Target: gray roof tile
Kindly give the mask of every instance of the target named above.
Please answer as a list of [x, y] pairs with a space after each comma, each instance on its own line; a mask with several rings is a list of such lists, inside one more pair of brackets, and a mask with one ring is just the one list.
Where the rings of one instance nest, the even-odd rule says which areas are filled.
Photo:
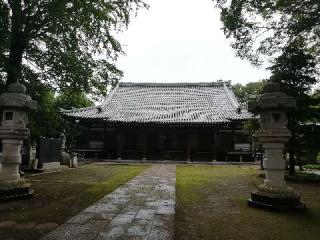
[[233, 120], [243, 120], [252, 118], [252, 115], [244, 108], [239, 112], [240, 105], [230, 88], [224, 82], [200, 83], [138, 83], [120, 82], [103, 103], [99, 106], [87, 108], [67, 110], [63, 111], [64, 116], [80, 119], [100, 119], [108, 122], [125, 123], [148, 123], [171, 124], [213, 124], [229, 122]]

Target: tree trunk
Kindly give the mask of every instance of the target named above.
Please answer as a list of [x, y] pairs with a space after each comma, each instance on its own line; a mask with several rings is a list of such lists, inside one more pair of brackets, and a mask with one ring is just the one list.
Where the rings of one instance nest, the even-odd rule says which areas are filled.
[[298, 163], [300, 172], [301, 171], [303, 171], [302, 163], [301, 159], [301, 155], [299, 153], [297, 157], [298, 159]]
[[259, 156], [260, 160], [259, 158], [260, 162], [260, 170], [265, 170], [264, 165], [264, 157], [265, 153], [261, 156], [262, 155]]
[[290, 146], [289, 157], [289, 174], [291, 175], [295, 175], [295, 152], [292, 146]]
[[291, 175], [295, 175], [295, 164], [296, 166], [295, 157], [296, 150], [295, 148], [297, 147], [296, 136], [296, 129], [297, 123], [293, 114], [294, 113], [291, 113], [288, 118], [288, 128], [291, 132], [291, 138], [289, 142], [289, 174]]
[[27, 40], [26, 35], [23, 28], [24, 22], [22, 12], [22, 7], [21, 0], [10, 0], [9, 3], [12, 10], [11, 25], [10, 37], [10, 41], [9, 58], [7, 64], [7, 84], [13, 83], [18, 81], [21, 75], [23, 54], [26, 49], [27, 44]]

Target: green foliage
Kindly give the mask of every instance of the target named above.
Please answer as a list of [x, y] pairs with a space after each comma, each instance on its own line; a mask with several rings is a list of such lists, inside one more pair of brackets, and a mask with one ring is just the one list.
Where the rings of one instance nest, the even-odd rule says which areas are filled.
[[283, 89], [290, 95], [295, 96], [310, 93], [311, 86], [317, 82], [317, 78], [318, 72], [316, 68], [316, 62], [314, 56], [304, 50], [305, 42], [292, 42], [282, 50], [282, 54], [273, 60], [273, 65], [269, 68], [272, 73], [271, 79], [280, 83]]
[[31, 132], [31, 139], [36, 140], [39, 136], [52, 137], [56, 137], [60, 134], [58, 132], [61, 128], [60, 118], [57, 111], [55, 103], [55, 98], [53, 93], [49, 90], [45, 90], [41, 92], [41, 95], [37, 97], [38, 104], [38, 108], [36, 112], [31, 112], [29, 115], [29, 125]]
[[288, 120], [288, 127], [292, 134], [289, 144], [290, 164], [291, 173], [294, 174], [294, 164], [295, 166], [294, 154], [298, 152], [302, 153], [308, 151], [313, 151], [318, 148], [317, 139], [320, 136], [318, 128], [309, 124], [309, 122], [319, 121], [320, 115], [317, 107], [320, 103], [320, 97], [314, 97], [311, 93], [311, 88], [317, 81], [318, 72], [316, 66], [317, 65], [315, 57], [304, 50], [305, 42], [299, 41], [291, 43], [283, 49], [282, 54], [275, 59], [272, 66], [270, 68], [272, 73], [271, 80], [278, 82], [284, 92], [296, 99], [297, 104], [297, 108], [287, 114]]
[[251, 135], [255, 132], [260, 128], [260, 125], [258, 119], [251, 119], [247, 121], [244, 124], [243, 129], [248, 131], [250, 134]]
[[39, 136], [50, 137], [59, 137], [60, 133], [65, 130], [70, 133], [73, 126], [62, 118], [60, 114], [60, 110], [63, 109], [79, 108], [93, 106], [93, 102], [89, 99], [86, 96], [83, 92], [74, 92], [64, 93], [60, 95], [55, 97], [52, 91], [44, 88], [33, 97], [38, 101], [38, 107], [37, 112], [31, 112], [29, 115], [29, 126], [31, 130], [31, 139], [36, 140]]
[[[314, 152], [319, 152], [320, 150], [319, 142], [320, 136], [320, 126], [316, 125], [317, 124], [301, 123], [303, 124], [298, 124], [296, 127], [297, 139], [296, 148], [296, 152], [301, 153], [304, 155], [309, 156], [306, 160], [309, 162], [315, 161], [317, 160], [316, 153]], [[315, 155], [314, 157], [309, 157], [312, 156]]]
[[251, 149], [254, 151], [261, 151], [262, 148], [261, 143], [258, 142], [254, 136], [254, 133], [258, 131], [260, 127], [260, 124], [258, 118], [254, 118], [256, 119], [251, 119], [244, 122], [243, 126], [243, 130], [247, 131], [249, 136], [251, 145]]
[[316, 60], [311, 54], [307, 53], [303, 50], [304, 43], [299, 42], [295, 42], [284, 48], [282, 54], [274, 60], [273, 66], [269, 67], [272, 73], [271, 80], [278, 82], [282, 88], [282, 90], [290, 96], [296, 97], [297, 105], [297, 110], [293, 114], [296, 121], [304, 121], [320, 117], [319, 111], [315, 111], [314, 106], [318, 106], [320, 103], [320, 98], [311, 95], [311, 88], [317, 81], [318, 72], [316, 66]]
[[315, 170], [320, 170], [320, 164], [307, 164], [302, 166], [304, 167], [302, 168]]
[[139, 8], [148, 6], [141, 0], [126, 0], [112, 1], [98, 0], [94, 1], [72, 0], [63, 1], [57, 0], [34, 0], [30, 1], [20, 0], [0, 1], [0, 83], [13, 82], [20, 78], [25, 82], [37, 81], [42, 83], [54, 90], [64, 92], [72, 90], [90, 93], [94, 96], [104, 95], [108, 86], [114, 86], [123, 74], [115, 65], [117, 58], [122, 52], [122, 46], [115, 37], [116, 33], [127, 27], [132, 15], [136, 13]]
[[300, 182], [314, 182], [319, 183], [320, 181], [320, 175], [313, 173], [298, 172], [294, 175], [285, 175], [285, 180], [289, 181]]
[[258, 96], [262, 89], [266, 81], [264, 80], [262, 81], [254, 82], [250, 82], [245, 85], [243, 85], [239, 83], [232, 86], [232, 88], [236, 96], [241, 103], [247, 103], [251, 100], [254, 99]]
[[82, 92], [65, 92], [57, 97], [56, 100], [56, 105], [60, 108], [68, 110], [74, 108], [81, 108], [93, 106], [95, 104]]
[[221, 18], [223, 25], [223, 29], [226, 36], [231, 39], [233, 48], [237, 50], [237, 55], [243, 58], [250, 60], [253, 64], [257, 64], [261, 63], [262, 59], [266, 57], [273, 57], [280, 52], [285, 47], [297, 39], [301, 39], [305, 42], [304, 49], [308, 52], [315, 56], [319, 56], [320, 48], [320, 13], [320, 4], [319, 0], [267, 0], [260, 1], [252, 0], [234, 0], [230, 1], [224, 0], [214, 0], [221, 11]]
[[319, 67], [320, 39], [320, 4], [319, 0], [297, 0], [293, 1], [275, 0], [266, 0], [262, 1], [250, 0], [215, 0], [218, 6], [221, 10], [221, 19], [226, 37], [231, 39], [231, 46], [235, 49], [238, 56], [248, 60], [255, 65], [259, 65], [265, 60], [271, 60], [273, 64], [270, 68], [272, 72], [271, 80], [279, 82], [282, 88], [287, 94], [296, 98], [297, 102], [297, 110], [288, 114], [288, 127], [291, 131], [292, 135], [289, 146], [290, 160], [290, 173], [294, 175], [295, 159], [294, 154], [298, 149], [302, 152], [302, 143], [307, 143], [304, 147], [316, 146], [307, 140], [306, 130], [303, 124], [311, 121], [314, 122], [319, 121], [320, 116], [319, 111], [320, 101], [318, 95], [311, 96], [311, 88], [318, 80], [319, 73], [316, 71]]
[[306, 43], [300, 41], [291, 43], [283, 49], [281, 55], [276, 58], [273, 62], [273, 65], [269, 68], [272, 73], [271, 80], [279, 82], [283, 90], [288, 94], [295, 97], [302, 95], [310, 94], [311, 86], [318, 82], [317, 76], [319, 73], [316, 67], [317, 63], [313, 55], [307, 52], [303, 49]]
[[[243, 85], [239, 83], [232, 86], [232, 88], [235, 94], [239, 101], [243, 104], [247, 104], [251, 101], [255, 101], [257, 97], [260, 93], [262, 89], [266, 82], [267, 81], [264, 80], [260, 81], [247, 83], [246, 85]], [[259, 128], [260, 127], [258, 118], [254, 118], [256, 119], [251, 119], [244, 122], [243, 127], [244, 130], [248, 132], [249, 138], [250, 136], [251, 147], [255, 149], [260, 149], [261, 147], [254, 138], [253, 135]]]

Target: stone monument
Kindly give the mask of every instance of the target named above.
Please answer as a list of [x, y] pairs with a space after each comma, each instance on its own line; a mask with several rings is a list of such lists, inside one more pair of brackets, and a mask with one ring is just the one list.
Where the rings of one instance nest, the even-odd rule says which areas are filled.
[[23, 144], [23, 140], [27, 138], [30, 135], [29, 130], [26, 126], [28, 121], [28, 119], [26, 111], [36, 109], [36, 102], [31, 99], [31, 97], [25, 94], [26, 90], [25, 86], [17, 82], [9, 85], [8, 91], [0, 95], [0, 108], [2, 112], [2, 119], [0, 127], [0, 138], [2, 141], [3, 150], [2, 155], [2, 168], [0, 174], [0, 201], [32, 197], [33, 191], [28, 183], [24, 179], [20, 177], [19, 169], [21, 161], [21, 148]]
[[66, 136], [64, 132], [63, 131], [60, 135], [61, 147], [60, 157], [60, 161], [61, 165], [65, 165], [70, 166], [71, 158], [70, 154], [66, 151]]
[[249, 110], [260, 115], [260, 130], [254, 134], [255, 136], [262, 145], [265, 150], [264, 168], [265, 168], [266, 177], [263, 184], [258, 186], [258, 190], [251, 193], [251, 197], [248, 201], [249, 206], [273, 210], [304, 209], [304, 204], [300, 202], [300, 195], [294, 192], [292, 188], [287, 186], [284, 179], [285, 169], [285, 161], [283, 153], [285, 145], [289, 140], [292, 135], [286, 126], [287, 122], [286, 111], [296, 108], [296, 102], [294, 98], [288, 96], [284, 93], [280, 91], [280, 87], [278, 83], [272, 82], [268, 82], [264, 87], [262, 93], [258, 97], [256, 101], [249, 104]]

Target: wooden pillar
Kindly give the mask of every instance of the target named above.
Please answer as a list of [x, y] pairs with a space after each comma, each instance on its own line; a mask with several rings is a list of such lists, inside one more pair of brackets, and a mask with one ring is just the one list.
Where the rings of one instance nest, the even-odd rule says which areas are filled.
[[212, 162], [216, 162], [217, 160], [217, 146], [218, 140], [217, 131], [214, 131], [213, 133], [213, 137], [212, 152]]
[[233, 146], [232, 152], [233, 151], [235, 150], [236, 137], [235, 132], [233, 127], [232, 129], [232, 136], [233, 144], [232, 142]]
[[186, 154], [186, 157], [188, 162], [191, 162], [191, 148], [192, 136], [189, 132], [187, 138]]
[[[232, 142], [233, 146], [232, 151], [235, 151], [235, 148], [236, 138], [234, 126], [232, 126], [232, 138], [233, 144]], [[242, 162], [242, 155], [240, 155], [239, 158], [239, 162]], [[232, 161], [235, 161], [233, 158]]]
[[218, 153], [220, 143], [219, 142], [218, 132], [216, 131], [213, 132], [213, 137], [212, 152], [212, 160], [213, 162], [217, 161], [217, 151]]
[[108, 149], [107, 143], [107, 139], [106, 141], [107, 137], [107, 134], [105, 125], [104, 124], [103, 130], [103, 134], [104, 148], [104, 158], [107, 158], [107, 147]]
[[123, 135], [122, 133], [118, 133], [117, 138], [117, 158], [118, 160], [122, 160], [123, 146]]
[[143, 149], [143, 156], [142, 160], [145, 161], [147, 160], [147, 134], [145, 130], [143, 133], [143, 144], [142, 149], [143, 147], [142, 151]]

